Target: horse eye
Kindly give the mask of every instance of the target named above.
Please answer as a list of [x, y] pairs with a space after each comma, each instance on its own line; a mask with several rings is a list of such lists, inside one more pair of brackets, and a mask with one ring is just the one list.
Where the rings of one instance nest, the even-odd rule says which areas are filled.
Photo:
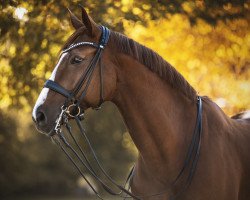
[[83, 60], [84, 59], [78, 56], [75, 56], [75, 57], [71, 59], [70, 63], [73, 64], [77, 64], [82, 62]]

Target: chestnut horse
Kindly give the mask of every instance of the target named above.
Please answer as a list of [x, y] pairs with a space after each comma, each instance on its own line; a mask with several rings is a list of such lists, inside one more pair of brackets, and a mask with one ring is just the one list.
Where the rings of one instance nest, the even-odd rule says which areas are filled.
[[[98, 45], [103, 33], [102, 28], [89, 17], [83, 8], [81, 20], [71, 13], [71, 21], [75, 31], [63, 47], [64, 50], [50, 78], [50, 86], [43, 88], [34, 108], [32, 116], [39, 131], [45, 133], [50, 134], [54, 131], [55, 123], [67, 96], [67, 92], [75, 89], [86, 70], [92, 63], [97, 54], [102, 59], [101, 63], [97, 62], [91, 74], [90, 81], [82, 83], [74, 97], [79, 99], [82, 93], [86, 92], [79, 104], [81, 112], [90, 107], [97, 107], [103, 101], [111, 101], [117, 106], [123, 117], [129, 132], [139, 152], [139, 156], [131, 178], [131, 192], [140, 199], [166, 200], [178, 193], [183, 186], [183, 181], [173, 186], [173, 182], [182, 169], [197, 122], [197, 94], [193, 87], [172, 66], [156, 53], [150, 49], [117, 32], [110, 31], [104, 49], [103, 45]], [[203, 104], [202, 111], [202, 133], [199, 160], [191, 182], [187, 189], [175, 198], [182, 200], [250, 200], [250, 119], [239, 119], [241, 115], [230, 118], [213, 102], [207, 97], [200, 97]], [[159, 195], [152, 196], [162, 191], [166, 191]], [[98, 54], [99, 50], [103, 49], [102, 53]], [[61, 86], [58, 90], [57, 84]], [[90, 45], [80, 45], [84, 43]]]

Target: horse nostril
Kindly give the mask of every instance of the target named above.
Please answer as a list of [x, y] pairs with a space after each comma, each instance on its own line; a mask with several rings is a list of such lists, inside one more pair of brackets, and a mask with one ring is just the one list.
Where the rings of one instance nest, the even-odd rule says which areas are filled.
[[46, 118], [45, 114], [41, 111], [38, 111], [36, 116], [36, 120], [37, 124], [41, 126], [46, 124]]

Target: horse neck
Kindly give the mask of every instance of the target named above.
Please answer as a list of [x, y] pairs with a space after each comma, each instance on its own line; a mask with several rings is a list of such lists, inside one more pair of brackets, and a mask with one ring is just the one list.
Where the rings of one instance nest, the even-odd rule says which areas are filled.
[[181, 168], [190, 142], [195, 125], [196, 117], [196, 104], [190, 100], [181, 93], [167, 84], [167, 82], [141, 64], [130, 57], [125, 55], [119, 55], [118, 59], [119, 65], [117, 72], [118, 81], [117, 86], [117, 90], [113, 101], [117, 106], [123, 116], [129, 132], [140, 154], [140, 167], [148, 174], [153, 174], [157, 171], [157, 176], [164, 178], [164, 181], [174, 178]]

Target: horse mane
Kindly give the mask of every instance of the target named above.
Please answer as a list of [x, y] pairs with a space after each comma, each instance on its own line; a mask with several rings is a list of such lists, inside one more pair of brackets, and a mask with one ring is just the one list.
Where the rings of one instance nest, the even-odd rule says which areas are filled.
[[197, 97], [197, 93], [195, 90], [185, 79], [173, 66], [166, 61], [158, 54], [152, 50], [125, 36], [117, 32], [111, 31], [110, 40], [111, 48], [114, 48], [116, 52], [120, 52], [125, 54], [131, 56], [145, 66], [165, 80], [174, 88], [181, 92], [192, 101], [196, 101]]
[[[146, 47], [118, 32], [111, 31], [110, 36], [110, 40], [108, 44], [117, 52], [123, 53], [132, 57], [148, 68], [155, 73], [165, 80], [174, 88], [178, 90], [191, 100], [196, 102], [197, 93], [195, 90], [185, 79], [173, 66], [166, 61], [158, 54], [152, 50]], [[78, 37], [86, 31], [86, 27], [81, 27], [72, 34], [66, 42], [62, 48], [62, 50], [69, 47]]]

